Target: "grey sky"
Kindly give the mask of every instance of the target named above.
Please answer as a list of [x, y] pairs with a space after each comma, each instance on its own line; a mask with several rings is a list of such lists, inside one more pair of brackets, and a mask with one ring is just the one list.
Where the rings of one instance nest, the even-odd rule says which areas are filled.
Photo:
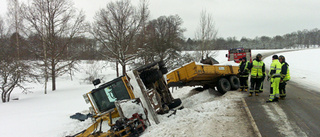
[[[300, 30], [307, 29], [320, 28], [320, 17], [319, 10], [320, 0], [149, 0], [149, 7], [151, 16], [150, 19], [154, 19], [164, 15], [166, 16], [178, 14], [184, 21], [183, 26], [187, 30], [184, 34], [186, 38], [193, 38], [199, 23], [200, 13], [204, 9], [213, 16], [218, 32], [218, 37], [231, 37], [235, 36], [237, 39], [241, 39], [242, 37], [253, 38], [257, 36], [268, 36], [272, 37], [276, 35], [282, 35]], [[80, 9], [83, 9], [86, 13], [88, 21], [92, 21], [94, 15], [100, 8], [104, 8], [107, 3], [115, 0], [74, 0], [75, 6]], [[5, 17], [6, 7], [6, 0], [0, 0], [0, 15]], [[136, 5], [140, 0], [131, 0]], [[22, 1], [29, 1], [27, 0], [19, 0]]]

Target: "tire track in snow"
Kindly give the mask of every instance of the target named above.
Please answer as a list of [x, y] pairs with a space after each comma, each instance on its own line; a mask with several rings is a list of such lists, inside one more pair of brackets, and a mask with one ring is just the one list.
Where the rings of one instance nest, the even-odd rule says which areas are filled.
[[265, 110], [269, 118], [274, 122], [279, 133], [283, 134], [285, 136], [294, 136], [307, 137], [307, 134], [300, 129], [295, 123], [289, 121], [286, 114], [285, 113], [281, 107], [276, 103], [272, 103], [268, 104], [261, 105]]

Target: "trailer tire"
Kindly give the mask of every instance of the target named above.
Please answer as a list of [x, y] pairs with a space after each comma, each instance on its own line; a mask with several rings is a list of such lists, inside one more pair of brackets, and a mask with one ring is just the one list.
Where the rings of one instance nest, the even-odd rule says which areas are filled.
[[143, 78], [142, 78], [145, 84], [148, 84], [153, 83], [160, 79], [162, 76], [162, 75], [161, 71], [156, 69], [151, 69], [153, 70], [150, 70], [143, 72]]
[[162, 67], [161, 69], [160, 67], [160, 71], [163, 73], [161, 74], [165, 74], [168, 73], [168, 69], [166, 67]]
[[225, 78], [221, 78], [218, 82], [217, 88], [219, 93], [220, 92], [222, 94], [224, 94], [231, 89], [231, 86], [229, 81]]
[[238, 77], [234, 76], [230, 76], [229, 79], [230, 84], [231, 86], [231, 90], [235, 90], [239, 89], [240, 85], [240, 81]]
[[179, 98], [177, 98], [172, 101], [174, 102], [168, 105], [169, 109], [172, 109], [177, 107], [181, 105], [182, 103], [181, 99]]
[[159, 67], [161, 68], [165, 66], [165, 62], [162, 60], [158, 62]]

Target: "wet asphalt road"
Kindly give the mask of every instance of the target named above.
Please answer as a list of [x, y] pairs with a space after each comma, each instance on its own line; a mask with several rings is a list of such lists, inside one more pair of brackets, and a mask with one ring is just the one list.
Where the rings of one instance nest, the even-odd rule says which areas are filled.
[[[265, 80], [264, 87], [264, 92], [258, 96], [246, 97], [245, 100], [254, 119], [262, 136], [265, 137], [279, 137], [292, 135], [295, 136], [305, 136], [320, 137], [320, 93], [313, 91], [307, 90], [299, 87], [297, 83], [289, 82], [287, 86], [287, 98], [278, 102], [267, 103], [265, 102], [269, 96], [269, 87], [270, 83]], [[288, 131], [284, 130], [281, 126], [285, 124], [292, 129]], [[277, 109], [281, 108], [284, 113], [277, 113]], [[269, 115], [267, 111], [272, 111], [275, 113], [273, 115]], [[284, 117], [288, 120], [281, 120], [283, 117], [283, 115], [287, 115]], [[270, 108], [266, 111], [265, 107]], [[274, 119], [280, 119], [275, 121]]]

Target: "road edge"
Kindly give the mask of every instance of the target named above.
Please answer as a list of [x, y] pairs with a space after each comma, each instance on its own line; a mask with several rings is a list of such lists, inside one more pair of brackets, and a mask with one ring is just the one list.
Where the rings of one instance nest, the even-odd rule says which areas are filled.
[[244, 106], [245, 110], [250, 122], [253, 129], [254, 133], [257, 137], [262, 137], [262, 136], [254, 120], [248, 107], [244, 99], [245, 98], [242, 98], [242, 102]]

